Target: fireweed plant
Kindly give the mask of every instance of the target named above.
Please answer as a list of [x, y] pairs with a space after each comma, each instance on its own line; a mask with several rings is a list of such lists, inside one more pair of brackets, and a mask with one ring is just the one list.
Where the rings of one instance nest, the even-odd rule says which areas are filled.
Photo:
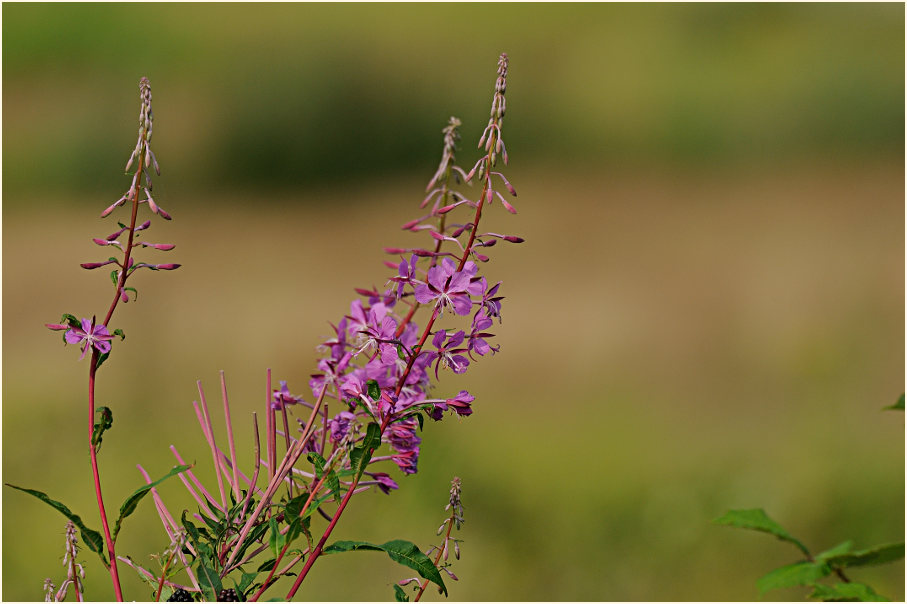
[[[101, 213], [101, 217], [107, 217], [119, 206], [128, 205], [132, 212], [127, 224], [118, 223], [119, 229], [104, 238], [94, 238], [93, 242], [99, 246], [118, 250], [120, 255], [109, 257], [106, 261], [81, 263], [82, 268], [91, 270], [110, 265], [117, 267], [109, 274], [114, 286], [113, 298], [103, 318], [99, 321], [96, 316], [79, 318], [71, 313], [63, 314], [60, 324], [46, 324], [49, 329], [63, 332], [63, 343], [77, 345], [81, 348], [80, 361], [89, 355], [88, 376], [88, 441], [93, 481], [104, 536], [86, 527], [80, 518], [64, 505], [51, 499], [43, 492], [11, 486], [41, 499], [60, 511], [70, 519], [66, 527], [67, 547], [64, 559], [72, 561], [68, 576], [58, 592], [53, 592], [47, 583], [48, 594], [57, 599], [64, 597], [70, 584], [75, 588], [77, 599], [81, 600], [83, 567], [75, 562], [76, 551], [74, 526], [79, 528], [85, 545], [98, 554], [103, 564], [109, 571], [117, 600], [122, 599], [115, 548], [116, 539], [123, 520], [134, 511], [139, 501], [147, 494], [149, 487], [142, 487], [128, 497], [121, 507], [118, 519], [111, 529], [102, 494], [97, 454], [101, 446], [103, 433], [112, 426], [113, 416], [109, 407], [95, 407], [95, 388], [98, 370], [111, 354], [114, 337], [126, 338], [122, 329], [110, 330], [109, 325], [119, 302], [126, 303], [137, 296], [137, 289], [127, 286], [128, 280], [139, 270], [145, 268], [155, 271], [177, 269], [180, 264], [137, 262], [133, 255], [137, 248], [150, 248], [157, 251], [171, 251], [175, 245], [138, 241], [136, 235], [152, 226], [150, 219], [138, 224], [139, 207], [144, 204], [155, 214], [167, 220], [172, 218], [153, 200], [151, 169], [160, 174], [158, 163], [151, 148], [153, 119], [151, 87], [147, 78], [142, 78], [139, 85], [141, 102], [139, 118], [138, 140], [125, 168], [127, 174], [134, 167], [130, 186], [121, 197]], [[171, 474], [183, 470], [176, 467]]]
[[[459, 540], [451, 538], [451, 526], [463, 524], [459, 478], [452, 483], [443, 543], [428, 550], [434, 560], [409, 541], [397, 539], [380, 544], [328, 540], [354, 495], [376, 488], [387, 494], [400, 487], [390, 472], [417, 473], [424, 421], [470, 416], [475, 398], [469, 391], [445, 392], [438, 385], [442, 371], [464, 374], [473, 363], [498, 351], [489, 328], [501, 318], [500, 281], [492, 285], [479, 268], [490, 260], [484, 252], [500, 242], [521, 243], [520, 237], [481, 230], [482, 215], [498, 201], [509, 213], [517, 213], [505, 195], [517, 196], [513, 186], [497, 168], [499, 159], [509, 163], [503, 135], [508, 58], [504, 53], [499, 58], [490, 118], [478, 142], [483, 153], [468, 172], [455, 161], [461, 121], [452, 117], [444, 129], [441, 161], [426, 189], [421, 215], [401, 228], [427, 237], [422, 246], [384, 248], [396, 260], [384, 262], [392, 270], [383, 287], [359, 288], [347, 314], [330, 326], [334, 333], [317, 347], [323, 356], [308, 383], [309, 394], [295, 394], [283, 380], [276, 389], [267, 370], [263, 440], [256, 412], [250, 420], [254, 446], [250, 473], [240, 470], [224, 373], [219, 383], [227, 437], [226, 450], [216, 441], [211, 411], [201, 381], [193, 408], [210, 452], [217, 485], [207, 489], [173, 446], [169, 447], [179, 465], [154, 482], [140, 465], [146, 484], [124, 503], [114, 531], [110, 533], [100, 493], [95, 456], [103, 432], [113, 421], [107, 408], [91, 426], [91, 454], [104, 537], [86, 528], [77, 515], [40, 492], [25, 490], [61, 510], [82, 532], [83, 540], [109, 568], [118, 600], [122, 598], [116, 567], [117, 560], [131, 566], [149, 586], [154, 600], [257, 601], [283, 577], [296, 577], [283, 597], [291, 600], [320, 556], [358, 550], [381, 551], [422, 577], [393, 586], [397, 600], [410, 598], [400, 586], [414, 582], [415, 601], [420, 599], [429, 582], [447, 596], [441, 569], [456, 581], [446, 562], [451, 546], [459, 558]], [[64, 340], [91, 350], [89, 397], [91, 418], [95, 418], [93, 387], [96, 370], [110, 352], [112, 335], [106, 328], [118, 300], [128, 301], [126, 279], [138, 268], [169, 270], [179, 265], [133, 263], [130, 253], [137, 244], [168, 251], [172, 246], [133, 243], [133, 235], [150, 224], [135, 225], [138, 206], [145, 202], [153, 212], [169, 219], [151, 197], [151, 188], [138, 186], [150, 162], [157, 165], [146, 142], [150, 139], [150, 89], [142, 82], [144, 127], [132, 159], [139, 160], [131, 189], [103, 214], [130, 200], [132, 204], [132, 223], [97, 244], [120, 246], [125, 256], [83, 266], [89, 269], [116, 263], [116, 298], [103, 322], [67, 316], [51, 329], [65, 330]], [[117, 556], [113, 547], [121, 520], [150, 492], [170, 543], [155, 559], [159, 568], [149, 569], [127, 556]], [[172, 514], [155, 486], [170, 476], [178, 476], [196, 505], [195, 509]], [[117, 242], [127, 232], [126, 246]]]

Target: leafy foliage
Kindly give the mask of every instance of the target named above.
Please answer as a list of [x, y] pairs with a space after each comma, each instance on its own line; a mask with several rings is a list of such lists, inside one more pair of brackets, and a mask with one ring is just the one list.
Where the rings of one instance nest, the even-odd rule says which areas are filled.
[[385, 551], [392, 560], [419, 572], [420, 576], [431, 581], [439, 586], [446, 597], [447, 591], [440, 573], [431, 560], [412, 543], [404, 540], [393, 540], [380, 545], [358, 541], [338, 541], [324, 549], [324, 554], [338, 553], [359, 550]]
[[44, 493], [40, 491], [19, 487], [8, 483], [4, 483], [8, 486], [31, 495], [43, 501], [55, 509], [59, 511], [70, 520], [79, 528], [83, 542], [87, 545], [90, 550], [98, 554], [105, 567], [110, 566], [104, 553], [104, 540], [100, 533], [86, 527], [79, 516], [70, 511], [68, 507], [61, 503], [52, 499]]

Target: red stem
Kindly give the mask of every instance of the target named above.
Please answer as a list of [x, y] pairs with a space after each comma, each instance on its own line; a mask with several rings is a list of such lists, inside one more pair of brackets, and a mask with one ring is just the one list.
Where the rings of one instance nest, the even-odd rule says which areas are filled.
[[107, 550], [110, 561], [109, 570], [118, 602], [123, 602], [123, 597], [118, 575], [114, 541], [111, 536], [101, 490], [97, 458], [97, 450], [92, 441], [94, 431], [95, 399], [95, 376], [97, 369], [98, 354], [96, 349], [93, 349], [90, 361], [91, 365], [89, 373], [89, 441], [92, 470], [97, 501], [107, 546]]
[[[89, 442], [92, 470], [98, 506], [104, 532], [110, 563], [109, 569], [117, 601], [123, 601], [122, 589], [120, 585], [115, 550], [115, 543], [111, 535], [102, 495], [97, 458], [97, 450], [92, 440], [94, 432], [95, 400], [95, 381], [97, 370], [98, 353], [97, 349], [93, 349], [90, 361], [89, 378]], [[128, 269], [134, 242], [134, 232], [138, 209], [138, 200], [144, 164], [144, 147], [138, 158], [139, 162], [136, 174], [128, 240], [114, 297], [102, 325], [107, 326], [120, 299], [129, 273]]]
[[362, 475], [356, 476], [348, 491], [341, 502], [330, 523], [315, 549], [310, 555], [293, 586], [286, 596], [287, 601], [293, 597], [315, 561], [322, 553], [323, 547], [330, 535], [343, 512], [347, 504], [351, 498]]

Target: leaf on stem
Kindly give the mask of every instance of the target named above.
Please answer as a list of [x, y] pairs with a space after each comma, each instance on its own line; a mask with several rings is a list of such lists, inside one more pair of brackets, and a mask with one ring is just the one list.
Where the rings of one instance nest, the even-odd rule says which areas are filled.
[[94, 412], [101, 417], [94, 423], [91, 443], [97, 450], [102, 442], [102, 436], [104, 432], [112, 427], [113, 418], [112, 416], [112, 412], [107, 406], [101, 406]]
[[408, 602], [410, 601], [409, 597], [401, 586], [394, 584], [394, 589], [395, 601], [400, 602]]
[[878, 594], [869, 586], [865, 584], [852, 582], [848, 583], [838, 583], [831, 586], [820, 584], [814, 585], [814, 590], [809, 597], [813, 599], [825, 601], [889, 601], [888, 599]]
[[772, 571], [760, 578], [757, 582], [757, 586], [762, 594], [770, 590], [801, 585], [810, 585], [831, 573], [831, 568], [825, 563], [821, 563], [805, 561], [802, 561], [783, 566]]
[[385, 551], [392, 560], [418, 572], [422, 577], [431, 581], [439, 586], [446, 597], [447, 591], [440, 573], [428, 556], [421, 552], [415, 544], [404, 540], [393, 540], [380, 545], [357, 541], [339, 541], [323, 549], [323, 554], [339, 553], [358, 550]]
[[350, 460], [351, 468], [355, 471], [356, 481], [360, 478], [368, 465], [374, 450], [380, 445], [381, 433], [380, 426], [376, 423], [368, 423], [366, 434], [362, 441], [360, 446], [353, 449], [350, 453]]
[[877, 546], [869, 549], [852, 552], [842, 552], [825, 558], [825, 562], [836, 568], [842, 568], [877, 565], [888, 563], [903, 558], [905, 554], [905, 545], [902, 541], [901, 543], [889, 544]]
[[187, 470], [193, 466], [190, 465], [175, 466], [168, 474], [151, 483], [142, 486], [129, 496], [120, 507], [118, 520], [116, 521], [112, 539], [115, 542], [123, 520], [134, 512], [139, 502], [149, 493], [151, 489], [169, 478]]
[[60, 512], [75, 524], [79, 528], [83, 542], [87, 545], [90, 550], [98, 554], [106, 568], [109, 568], [109, 564], [103, 551], [104, 543], [102, 535], [98, 532], [86, 527], [79, 516], [70, 511], [68, 507], [61, 503], [51, 499], [44, 493], [36, 490], [28, 489], [16, 486], [9, 483], [4, 483], [8, 486], [31, 495], [43, 501]]
[[770, 533], [774, 535], [781, 540], [789, 542], [798, 547], [804, 554], [809, 555], [808, 549], [798, 540], [792, 536], [782, 527], [768, 516], [762, 508], [745, 510], [731, 510], [719, 518], [712, 521], [717, 524], [724, 525]]

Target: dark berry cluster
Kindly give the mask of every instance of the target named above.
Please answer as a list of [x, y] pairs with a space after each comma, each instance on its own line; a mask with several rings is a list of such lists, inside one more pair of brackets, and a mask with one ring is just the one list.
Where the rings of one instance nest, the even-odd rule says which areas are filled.
[[220, 591], [217, 595], [217, 600], [220, 602], [236, 602], [240, 601], [237, 593], [235, 589], [230, 588]]
[[193, 602], [194, 600], [191, 593], [185, 590], [180, 588], [175, 590], [171, 596], [166, 600], [169, 602]]

